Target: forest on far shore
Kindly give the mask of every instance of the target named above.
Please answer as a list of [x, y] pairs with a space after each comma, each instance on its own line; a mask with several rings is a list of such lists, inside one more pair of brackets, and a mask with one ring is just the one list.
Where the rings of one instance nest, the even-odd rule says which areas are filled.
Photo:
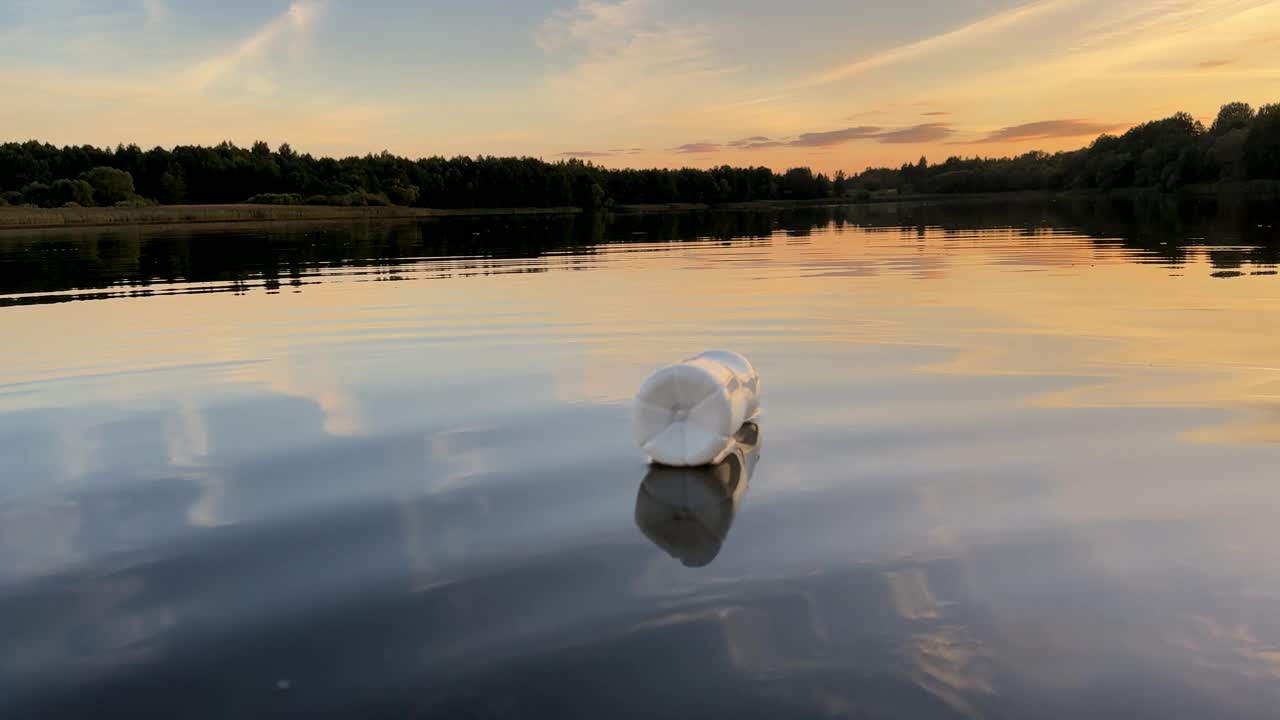
[[829, 176], [802, 166], [779, 173], [765, 167], [694, 169], [610, 169], [577, 160], [550, 162], [530, 157], [433, 157], [414, 160], [385, 153], [339, 159], [300, 154], [286, 144], [273, 149], [263, 141], [246, 148], [225, 142], [214, 147], [184, 146], [144, 150], [136, 145], [58, 147], [36, 141], [0, 144], [0, 205], [39, 207], [142, 206], [158, 204], [389, 205], [434, 208], [540, 208], [577, 207], [594, 211], [618, 205], [693, 203], [714, 205], [769, 200], [867, 199], [876, 194], [936, 194], [1148, 188], [1163, 191], [1225, 183], [1274, 191], [1280, 182], [1280, 104], [1269, 104], [1256, 111], [1244, 102], [1224, 105], [1209, 128], [1185, 113], [1141, 124], [1118, 136], [1104, 134], [1084, 149], [1056, 153], [1032, 152], [1008, 158], [951, 157], [933, 165], [924, 158], [897, 168], [870, 168], [858, 173]]

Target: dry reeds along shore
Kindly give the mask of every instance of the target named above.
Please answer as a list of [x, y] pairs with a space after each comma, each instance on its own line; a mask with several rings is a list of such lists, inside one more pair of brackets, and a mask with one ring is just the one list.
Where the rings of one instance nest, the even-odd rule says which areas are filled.
[[56, 208], [0, 207], [0, 229], [12, 229], [54, 227], [81, 227], [150, 224], [170, 224], [312, 220], [354, 220], [452, 216], [465, 215], [562, 214], [579, 212], [576, 208], [541, 208], [442, 210], [402, 207], [349, 207], [250, 205], [189, 205], [185, 206], [158, 206], [131, 208]]

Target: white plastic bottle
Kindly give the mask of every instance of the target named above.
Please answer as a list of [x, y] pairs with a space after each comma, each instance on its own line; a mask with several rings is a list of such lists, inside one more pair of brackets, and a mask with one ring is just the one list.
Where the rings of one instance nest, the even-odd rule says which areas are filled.
[[719, 463], [734, 446], [734, 436], [746, 421], [754, 419], [758, 415], [760, 404], [760, 379], [753, 365], [742, 355], [727, 351], [708, 351], [678, 364], [659, 369], [643, 383], [635, 398], [633, 406], [633, 423], [636, 440], [654, 462], [679, 467], [689, 467]]

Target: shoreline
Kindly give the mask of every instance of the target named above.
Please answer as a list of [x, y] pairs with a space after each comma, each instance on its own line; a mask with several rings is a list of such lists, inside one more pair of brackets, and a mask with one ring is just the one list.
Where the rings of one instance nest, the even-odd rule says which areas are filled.
[[580, 214], [581, 210], [575, 207], [442, 209], [376, 206], [368, 207], [247, 205], [163, 205], [135, 208], [46, 208], [0, 207], [0, 232], [13, 231], [151, 225], [191, 225], [240, 223], [424, 219], [450, 217], [517, 216]]
[[[584, 214], [584, 210], [576, 207], [435, 209], [393, 206], [235, 205], [162, 205], [134, 208], [39, 208], [0, 206], [0, 233], [57, 229], [81, 229], [140, 226], [172, 226], [251, 223], [403, 220], [458, 217], [547, 216]], [[797, 200], [763, 200], [717, 204], [697, 203], [620, 204], [602, 212], [622, 215], [738, 211], [777, 211], [811, 207], [888, 205], [909, 203], [1053, 200], [1081, 198], [1131, 199], [1140, 196], [1155, 196], [1186, 200], [1204, 200], [1221, 198], [1272, 199], [1278, 196], [1270, 192], [1258, 192], [1240, 185], [1193, 186], [1173, 192], [1164, 192], [1151, 188], [1127, 188], [1108, 191], [1061, 191], [1033, 190], [975, 193], [947, 193], [877, 194], [872, 196]]]
[[[396, 220], [459, 217], [540, 216], [585, 214], [579, 207], [435, 209], [393, 206], [329, 206], [236, 204], [232, 205], [162, 205], [134, 208], [97, 207], [75, 208], [39, 208], [0, 206], [0, 232], [35, 230], [144, 226], [290, 222]], [[868, 199], [830, 198], [807, 200], [765, 200], [717, 204], [693, 203], [621, 204], [602, 212], [617, 214], [677, 213], [719, 211], [764, 211], [840, 205], [854, 205], [945, 200], [1018, 198], [1049, 196], [1053, 193], [1020, 193], [882, 196]]]

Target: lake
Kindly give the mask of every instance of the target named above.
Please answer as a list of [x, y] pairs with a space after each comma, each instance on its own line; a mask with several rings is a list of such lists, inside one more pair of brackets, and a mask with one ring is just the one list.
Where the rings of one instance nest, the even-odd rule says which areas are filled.
[[[1280, 702], [1280, 229], [1271, 210], [1096, 201], [816, 208], [773, 212], [465, 219], [376, 224], [155, 227], [0, 233], [0, 718], [826, 717], [1275, 718]], [[722, 467], [686, 472], [649, 467], [630, 437], [628, 399], [649, 371], [707, 348], [744, 352], [764, 378], [763, 410], [750, 452]]]

